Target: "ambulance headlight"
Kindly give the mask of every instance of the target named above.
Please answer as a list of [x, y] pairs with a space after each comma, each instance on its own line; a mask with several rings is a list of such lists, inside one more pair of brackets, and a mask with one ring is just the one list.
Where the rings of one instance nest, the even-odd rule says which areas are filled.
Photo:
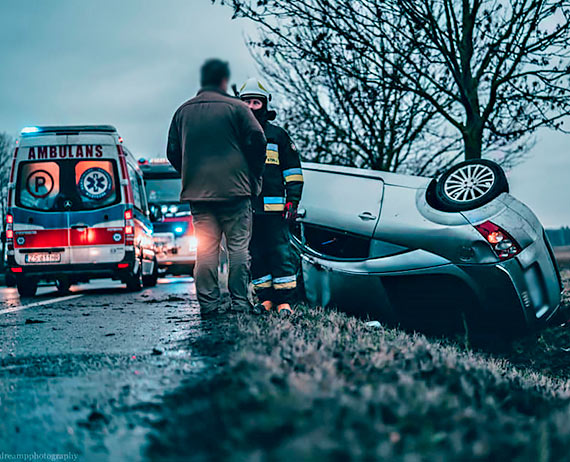
[[164, 215], [165, 214], [168, 212], [168, 206], [164, 205], [162, 205], [161, 207], [161, 211]]
[[175, 214], [178, 210], [178, 206], [174, 205], [171, 205], [168, 210], [170, 213]]

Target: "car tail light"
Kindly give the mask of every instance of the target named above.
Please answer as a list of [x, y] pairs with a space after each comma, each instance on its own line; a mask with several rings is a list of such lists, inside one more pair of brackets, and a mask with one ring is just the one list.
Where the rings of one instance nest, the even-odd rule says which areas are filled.
[[478, 231], [487, 241], [491, 246], [499, 259], [504, 260], [517, 255], [521, 250], [517, 242], [504, 230], [490, 221], [487, 221], [475, 227]]
[[6, 217], [6, 241], [8, 251], [13, 249], [13, 236], [14, 238], [13, 229], [13, 215], [11, 214], [7, 214]]
[[120, 263], [116, 266], [120, 269], [128, 268], [129, 266], [129, 264], [127, 263]]
[[11, 270], [13, 273], [22, 273], [23, 271], [23, 269], [19, 267], [15, 267], [11, 268]]
[[125, 245], [133, 245], [134, 241], [134, 230], [133, 209], [127, 209], [124, 214], [125, 218], [125, 226], [124, 230], [125, 234]]

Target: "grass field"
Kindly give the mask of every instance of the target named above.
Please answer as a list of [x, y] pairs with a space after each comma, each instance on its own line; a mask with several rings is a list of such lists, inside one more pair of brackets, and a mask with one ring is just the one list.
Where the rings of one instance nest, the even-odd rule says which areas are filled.
[[[194, 346], [199, 351], [216, 351], [208, 376], [193, 379], [166, 400], [163, 419], [158, 425], [148, 451], [156, 458], [194, 460], [348, 460], [352, 459], [421, 460], [512, 460], [552, 461], [568, 460], [570, 452], [570, 352], [570, 330], [564, 327], [550, 328], [538, 338], [516, 342], [509, 351], [499, 354], [471, 350], [461, 341], [431, 339], [394, 329], [368, 327], [363, 321], [334, 311], [307, 309], [286, 320], [275, 316], [257, 317], [246, 315], [224, 317], [217, 328], [197, 341]], [[568, 287], [570, 270], [565, 270], [564, 277]], [[570, 297], [567, 289], [564, 302], [569, 303]]]

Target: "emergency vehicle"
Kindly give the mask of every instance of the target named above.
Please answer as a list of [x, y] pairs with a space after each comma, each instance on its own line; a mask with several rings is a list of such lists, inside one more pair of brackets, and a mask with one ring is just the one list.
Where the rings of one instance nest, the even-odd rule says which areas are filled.
[[8, 189], [8, 203], [5, 234], [8, 266], [14, 276], [20, 296], [34, 296], [40, 281], [55, 281], [60, 292], [66, 292], [72, 284], [96, 278], [111, 278], [125, 282], [129, 290], [138, 290], [143, 286], [153, 286], [157, 283], [158, 269], [152, 235], [153, 230], [141, 172], [135, 159], [126, 147], [114, 127], [106, 125], [92, 126], [70, 126], [28, 127], [23, 129], [14, 153]]
[[189, 204], [180, 202], [181, 183], [180, 175], [165, 158], [158, 158], [146, 159], [139, 159], [139, 166], [143, 173], [154, 229], [154, 240], [160, 273], [176, 275], [192, 274], [196, 260], [197, 240], [194, 230]]

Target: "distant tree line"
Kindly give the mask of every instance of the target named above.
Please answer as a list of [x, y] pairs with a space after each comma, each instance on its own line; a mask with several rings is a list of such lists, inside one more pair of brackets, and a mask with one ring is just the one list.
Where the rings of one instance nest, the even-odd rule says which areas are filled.
[[271, 84], [283, 97], [284, 119], [307, 159], [377, 169], [425, 174], [436, 172], [460, 158], [474, 159], [491, 154], [505, 165], [517, 162], [533, 143], [535, 131], [542, 127], [564, 131], [563, 119], [570, 114], [570, 2], [557, 0], [220, 0], [233, 8], [234, 17], [248, 18], [259, 26], [259, 36], [250, 42], [253, 54]]
[[549, 239], [552, 245], [556, 247], [561, 246], [570, 246], [570, 227], [562, 227], [558, 229], [550, 229], [546, 231]]

